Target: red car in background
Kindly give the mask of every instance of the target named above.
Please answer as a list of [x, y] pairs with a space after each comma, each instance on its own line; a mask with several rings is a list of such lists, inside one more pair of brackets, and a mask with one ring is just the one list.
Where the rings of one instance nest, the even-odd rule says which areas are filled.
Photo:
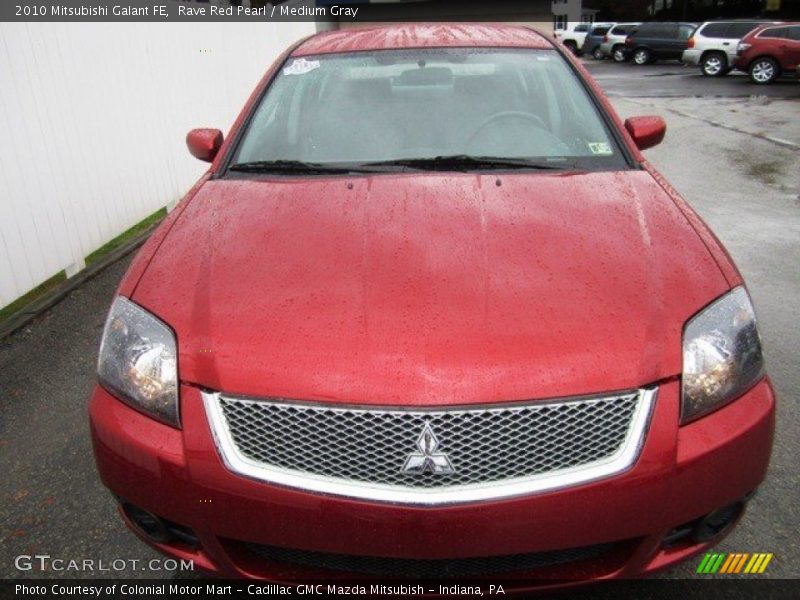
[[417, 24], [321, 33], [295, 45], [267, 72], [225, 141], [219, 130], [193, 130], [186, 139], [192, 153], [212, 166], [138, 253], [117, 291], [103, 335], [90, 415], [97, 467], [132, 530], [152, 547], [218, 574], [293, 581], [475, 578], [514, 580], [520, 587], [646, 575], [691, 557], [722, 539], [737, 522], [768, 469], [776, 403], [764, 366], [754, 311], [740, 274], [720, 243], [688, 205], [640, 153], [663, 139], [666, 125], [658, 116], [620, 120], [596, 84], [561, 45], [526, 27], [467, 24]]
[[767, 84], [771, 83], [784, 74], [794, 76], [800, 65], [800, 22], [795, 22], [766, 26], [756, 29], [741, 40], [737, 48], [737, 57], [734, 67], [739, 70], [747, 72], [754, 83], [761, 84]]

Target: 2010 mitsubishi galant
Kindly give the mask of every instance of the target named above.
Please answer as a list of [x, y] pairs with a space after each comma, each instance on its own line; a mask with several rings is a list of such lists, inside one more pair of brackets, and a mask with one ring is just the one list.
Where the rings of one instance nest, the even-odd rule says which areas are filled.
[[736, 523], [767, 470], [773, 434], [775, 401], [764, 367], [753, 308], [739, 273], [717, 238], [639, 152], [663, 139], [666, 124], [656, 116], [620, 120], [585, 71], [548, 38], [524, 27], [444, 24], [391, 26], [317, 34], [291, 48], [265, 76], [226, 139], [216, 130], [195, 130], [186, 138], [193, 154], [213, 165], [137, 254], [117, 292], [105, 327], [90, 415], [97, 464], [104, 483], [118, 498], [128, 525], [155, 548], [220, 574], [292, 581], [336, 576], [384, 578], [497, 577], [559, 582], [642, 575], [681, 561], [717, 542]]

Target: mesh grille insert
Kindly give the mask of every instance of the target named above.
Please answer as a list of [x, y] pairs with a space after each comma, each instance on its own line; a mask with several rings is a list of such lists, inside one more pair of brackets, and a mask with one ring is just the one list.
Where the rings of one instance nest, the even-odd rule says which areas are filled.
[[[371, 485], [404, 490], [457, 490], [462, 487], [524, 480], [605, 463], [615, 458], [630, 439], [642, 394], [636, 392], [621, 395], [556, 402], [458, 408], [445, 410], [406, 410], [398, 408], [369, 408], [314, 405], [282, 400], [264, 401], [217, 396], [213, 400], [233, 450], [250, 465], [270, 471], [315, 477], [347, 484]], [[430, 467], [414, 473], [403, 469], [412, 454], [422, 458], [428, 455], [445, 456], [453, 471], [434, 473]], [[428, 427], [435, 437], [424, 442], [420, 437]]]

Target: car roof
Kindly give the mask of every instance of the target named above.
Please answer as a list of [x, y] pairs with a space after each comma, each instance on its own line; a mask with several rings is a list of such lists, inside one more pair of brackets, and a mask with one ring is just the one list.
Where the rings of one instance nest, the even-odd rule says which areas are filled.
[[397, 24], [373, 27], [332, 31], [319, 33], [305, 40], [292, 52], [292, 56], [302, 56], [323, 54], [392, 49], [446, 47], [496, 47], [546, 49], [554, 47], [554, 43], [540, 33], [529, 27], [513, 25], [452, 23], [437, 23], [433, 24]]
[[643, 24], [640, 22], [626, 22], [622, 23], [618, 23], [614, 25], [611, 29], [612, 31], [620, 27], [628, 28], [641, 26]]
[[659, 25], [685, 25], [693, 27], [697, 27], [699, 25], [695, 22], [671, 21], [649, 21], [641, 23], [640, 27]]
[[769, 22], [761, 25], [752, 31], [747, 36], [755, 35], [769, 29], [787, 27], [795, 27], [800, 25], [800, 21], [795, 22], [793, 21], [787, 21], [783, 22]]
[[705, 21], [701, 25], [715, 24], [722, 23], [747, 23], [770, 24], [776, 23], [780, 22], [767, 19], [717, 19], [719, 20]]

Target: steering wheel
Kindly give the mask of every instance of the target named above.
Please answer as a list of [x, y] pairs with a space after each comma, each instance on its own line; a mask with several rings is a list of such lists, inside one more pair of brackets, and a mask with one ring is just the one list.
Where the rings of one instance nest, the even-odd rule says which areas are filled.
[[522, 111], [502, 111], [491, 115], [483, 121], [469, 138], [465, 144], [469, 147], [472, 143], [488, 126], [493, 124], [497, 121], [511, 119], [523, 119], [529, 121], [537, 127], [549, 131], [543, 120], [538, 116], [534, 114]]

